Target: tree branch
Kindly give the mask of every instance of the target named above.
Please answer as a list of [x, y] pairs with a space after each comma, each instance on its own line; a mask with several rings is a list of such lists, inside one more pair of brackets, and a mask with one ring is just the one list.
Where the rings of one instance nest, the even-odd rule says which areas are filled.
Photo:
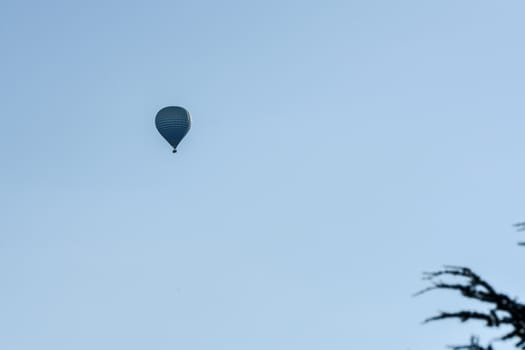
[[469, 345], [455, 346], [450, 346], [448, 347], [454, 350], [494, 350], [492, 346], [490, 344], [486, 347], [481, 346], [479, 343], [479, 338], [474, 336], [472, 336]]
[[[457, 319], [463, 322], [474, 320], [483, 321], [488, 328], [498, 328], [503, 325], [511, 326], [511, 331], [497, 338], [503, 341], [513, 339], [517, 339], [516, 347], [525, 350], [525, 305], [522, 304], [502, 293], [497, 292], [490, 284], [469, 268], [458, 266], [446, 266], [443, 270], [424, 274], [424, 279], [429, 281], [432, 285], [415, 294], [420, 295], [433, 290], [451, 290], [459, 292], [462, 296], [471, 299], [490, 305], [490, 310], [487, 312], [483, 312], [464, 310], [453, 312], [442, 312], [425, 320], [424, 323], [440, 320], [449, 319]], [[485, 350], [471, 339], [471, 345], [452, 348], [456, 350]], [[441, 277], [458, 277], [463, 280], [459, 283], [451, 283], [440, 280]], [[492, 349], [490, 345], [486, 350]]]

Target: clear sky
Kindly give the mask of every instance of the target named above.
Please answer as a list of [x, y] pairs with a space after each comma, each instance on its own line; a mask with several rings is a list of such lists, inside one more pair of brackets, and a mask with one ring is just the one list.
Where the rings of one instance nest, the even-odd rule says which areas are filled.
[[[419, 322], [437, 311], [462, 305], [461, 298], [442, 293], [413, 299], [411, 294], [425, 286], [420, 273], [447, 264], [468, 264], [508, 294], [525, 296], [523, 269], [525, 250], [514, 245], [521, 237], [510, 225], [524, 218], [525, 81], [524, 2], [471, 0], [263, 1], [36, 1], [4, 0], [0, 2], [0, 281], [0, 348], [12, 350], [214, 349], [235, 350], [386, 349], [435, 350], [466, 341], [476, 329], [451, 322], [422, 326]], [[175, 155], [154, 128], [155, 112], [167, 105], [184, 105], [193, 115], [193, 127]]]

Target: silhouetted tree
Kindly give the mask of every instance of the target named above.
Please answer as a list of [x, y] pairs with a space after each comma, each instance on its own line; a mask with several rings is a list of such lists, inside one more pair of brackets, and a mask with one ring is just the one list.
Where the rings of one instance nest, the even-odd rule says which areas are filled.
[[[525, 222], [520, 222], [522, 223], [518, 223], [513, 226], [519, 231], [525, 231]], [[518, 245], [525, 245], [525, 242], [519, 242]]]
[[453, 346], [449, 346], [451, 349], [456, 350], [493, 350], [492, 346], [489, 344], [486, 348], [480, 345], [479, 344], [479, 339], [478, 337], [472, 336], [469, 345]]
[[[424, 323], [448, 319], [457, 319], [462, 322], [473, 321], [482, 321], [486, 327], [493, 328], [505, 327], [509, 329], [496, 339], [503, 341], [516, 340], [515, 347], [525, 350], [525, 305], [503, 293], [499, 292], [490, 284], [469, 268], [460, 266], [445, 266], [442, 270], [425, 273], [423, 278], [432, 284], [415, 295], [420, 295], [435, 290], [450, 290], [458, 293], [465, 298], [478, 301], [489, 307], [487, 311], [460, 310], [453, 312], [442, 312], [425, 320]], [[489, 344], [485, 347], [480, 345], [478, 337], [472, 337], [469, 345], [451, 346], [453, 350], [494, 350], [493, 345]], [[520, 231], [525, 231], [525, 223], [519, 223], [514, 226]], [[518, 245], [525, 245], [523, 241]], [[448, 281], [453, 278], [456, 281]]]

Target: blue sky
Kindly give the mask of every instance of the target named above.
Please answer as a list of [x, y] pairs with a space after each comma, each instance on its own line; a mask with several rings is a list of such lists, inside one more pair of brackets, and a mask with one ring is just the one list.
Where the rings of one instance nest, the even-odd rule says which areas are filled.
[[[463, 342], [480, 329], [451, 322], [424, 326], [419, 321], [439, 310], [463, 306], [461, 299], [442, 293], [414, 299], [411, 294], [425, 286], [419, 274], [446, 264], [468, 264], [512, 296], [525, 292], [519, 261], [525, 252], [514, 244], [521, 238], [510, 225], [525, 218], [523, 177], [525, 51], [523, 42], [525, 4], [520, 1], [224, 1], [3, 1], [0, 5], [0, 86], [2, 126], [0, 130], [0, 277], [0, 347], [11, 350], [40, 349], [384, 349], [432, 350]], [[153, 127], [156, 111], [167, 105], [183, 105], [192, 113], [193, 127], [175, 155]]]

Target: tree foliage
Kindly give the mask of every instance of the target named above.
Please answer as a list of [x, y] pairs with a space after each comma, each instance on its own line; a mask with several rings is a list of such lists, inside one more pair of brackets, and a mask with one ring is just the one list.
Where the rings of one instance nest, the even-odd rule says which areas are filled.
[[[442, 311], [435, 315], [426, 319], [424, 323], [450, 319], [456, 319], [462, 322], [473, 321], [482, 322], [486, 327], [502, 329], [502, 334], [495, 340], [506, 341], [513, 341], [516, 348], [525, 350], [525, 305], [494, 288], [491, 284], [467, 267], [459, 266], [446, 266], [442, 269], [437, 271], [425, 273], [423, 278], [432, 285], [415, 294], [419, 295], [436, 290], [448, 290], [458, 293], [465, 298], [478, 301], [488, 307], [485, 311], [470, 310]], [[478, 337], [472, 337], [469, 345], [451, 346], [452, 350], [494, 350], [493, 344], [489, 344], [485, 347], [480, 345]], [[514, 226], [520, 231], [525, 231], [525, 223], [519, 223]], [[520, 242], [519, 245], [525, 245], [525, 242]]]

